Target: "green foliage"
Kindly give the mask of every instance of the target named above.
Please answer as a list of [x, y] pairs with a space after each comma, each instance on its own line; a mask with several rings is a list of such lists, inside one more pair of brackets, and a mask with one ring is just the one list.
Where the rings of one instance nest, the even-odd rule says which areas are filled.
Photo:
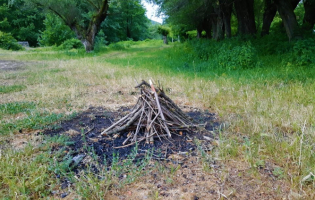
[[[0, 31], [0, 48], [8, 50], [21, 50], [22, 48], [22, 46], [18, 44], [15, 38], [13, 38], [11, 34], [5, 33]], [[0, 88], [0, 92], [1, 94], [1, 90]]]
[[258, 53], [256, 49], [250, 41], [244, 43], [241, 39], [234, 39], [226, 40], [218, 42], [209, 40], [201, 39], [194, 39], [186, 42], [186, 48], [192, 50], [192, 53], [189, 53], [190, 56], [185, 55], [191, 59], [196, 60], [196, 57], [202, 61], [206, 61], [214, 63], [221, 69], [227, 69], [231, 70], [238, 69], [244, 69], [251, 68], [255, 67], [258, 60]]
[[295, 62], [298, 66], [305, 66], [315, 64], [315, 40], [311, 38], [307, 39], [301, 40], [296, 41], [293, 47], [292, 53], [292, 57], [290, 58], [291, 62]]
[[130, 39], [135, 41], [142, 40], [146, 39], [149, 35], [148, 31], [148, 27], [149, 21], [145, 15], [146, 11], [141, 4], [141, 1], [137, 0], [124, 0], [123, 2], [120, 0], [113, 0], [110, 2], [109, 13], [120, 13], [118, 14], [109, 15], [102, 25], [102, 29], [106, 35], [106, 39], [110, 42], [117, 42], [123, 40], [128, 40]]
[[76, 49], [83, 48], [83, 45], [80, 40], [74, 38], [70, 38], [72, 39], [69, 39], [63, 42], [58, 48], [62, 50], [67, 50]]
[[256, 49], [252, 46], [251, 42], [247, 42], [243, 45], [237, 46], [229, 46], [225, 44], [219, 49], [218, 54], [218, 61], [219, 65], [225, 68], [230, 69], [236, 69], [240, 68], [244, 69], [249, 68], [253, 68], [257, 62], [258, 59]]
[[158, 33], [164, 36], [167, 36], [170, 32], [171, 31], [169, 27], [160, 25], [159, 27], [158, 25], [158, 30], [157, 28]]
[[253, 39], [251, 41], [261, 56], [262, 55], [278, 55], [285, 54], [291, 51], [292, 47], [292, 43], [290, 43], [285, 35], [277, 34], [269, 34], [271, 35], [267, 35], [261, 38]]
[[201, 40], [193, 39], [194, 40], [190, 40], [185, 43], [186, 44], [186, 48], [192, 49], [194, 54], [200, 59], [206, 61], [215, 54], [216, 54], [218, 46], [217, 48], [215, 44], [214, 44], [215, 42], [210, 40], [206, 40], [200, 39]]
[[106, 37], [104, 31], [102, 30], [100, 30], [95, 39], [94, 50], [96, 52], [98, 52], [105, 48], [105, 46], [108, 42], [107, 40], [106, 42]]
[[62, 44], [65, 40], [73, 38], [75, 36], [68, 26], [64, 25], [64, 22], [60, 21], [62, 20], [56, 16], [52, 14], [48, 14], [47, 13], [45, 21], [44, 19], [45, 30], [41, 32], [41, 34], [38, 40], [41, 46], [50, 46], [54, 45], [58, 46]]
[[41, 31], [44, 29], [43, 21], [44, 19], [44, 14], [41, 10], [36, 7], [27, 5], [24, 0], [15, 0], [13, 4], [8, 5], [8, 0], [0, 0], [0, 30], [7, 33], [11, 33], [13, 37], [20, 41], [28, 41], [31, 46], [38, 46], [37, 41]]
[[190, 30], [192, 31], [187, 31], [186, 34], [187, 35], [189, 39], [193, 39], [197, 37], [197, 30]]
[[158, 33], [158, 29], [159, 25], [160, 24], [150, 23], [148, 27], [148, 33], [149, 31], [148, 36], [148, 38], [153, 39], [162, 39], [161, 35]]
[[125, 45], [124, 45], [121, 43], [113, 43], [109, 45], [109, 48], [113, 50], [122, 50], [126, 49]]
[[5, 93], [18, 92], [23, 90], [27, 87], [23, 85], [15, 85], [7, 86], [3, 85], [5, 86], [0, 86], [0, 95], [1, 93]]

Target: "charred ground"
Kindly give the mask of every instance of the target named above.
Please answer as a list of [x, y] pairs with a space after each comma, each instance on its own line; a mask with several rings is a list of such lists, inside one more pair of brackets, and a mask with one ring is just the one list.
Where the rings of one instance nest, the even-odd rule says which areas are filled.
[[[126, 159], [136, 145], [120, 148], [123, 142], [126, 138], [127, 132], [121, 133], [117, 138], [109, 137], [110, 136], [101, 137], [100, 133], [118, 119], [122, 117], [131, 109], [127, 107], [122, 107], [116, 111], [110, 111], [100, 107], [90, 107], [87, 111], [83, 112], [70, 120], [61, 122], [57, 129], [44, 130], [43, 134], [52, 136], [61, 135], [65, 135], [69, 136], [71, 145], [66, 147], [66, 151], [71, 153], [73, 157], [80, 155], [86, 155], [88, 150], [92, 150], [97, 156], [99, 161], [102, 162], [107, 161], [107, 165], [111, 163], [114, 155], [119, 155], [119, 159]], [[196, 149], [195, 139], [202, 141], [203, 148], [206, 150], [211, 148], [211, 138], [214, 138], [214, 131], [220, 126], [219, 122], [216, 122], [215, 114], [206, 111], [202, 111], [195, 109], [190, 109], [186, 114], [193, 119], [194, 122], [200, 124], [207, 124], [202, 129], [189, 132], [183, 132], [181, 134], [174, 135], [172, 139], [156, 139], [154, 144], [147, 144], [144, 142], [138, 143], [139, 158], [143, 157], [144, 153], [149, 150], [152, 150], [157, 159], [168, 159], [169, 155], [176, 154], [194, 153]], [[53, 151], [57, 151], [60, 147], [56, 147]], [[207, 140], [203, 137], [206, 136]]]

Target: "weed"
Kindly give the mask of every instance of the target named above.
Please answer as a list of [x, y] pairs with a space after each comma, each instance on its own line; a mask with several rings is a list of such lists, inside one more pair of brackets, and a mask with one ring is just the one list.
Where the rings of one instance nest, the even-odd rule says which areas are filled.
[[306, 39], [304, 40], [299, 40], [294, 44], [293, 49], [292, 55], [293, 55], [290, 59], [291, 61], [296, 63], [297, 65], [302, 66], [308, 65], [315, 64], [315, 60], [313, 54], [314, 56], [315, 50], [315, 43], [314, 39]]
[[205, 172], [209, 172], [211, 168], [211, 166], [213, 163], [213, 159], [211, 155], [206, 152], [205, 151], [202, 146], [200, 141], [196, 139], [194, 140], [196, 141], [194, 141], [197, 146], [197, 149], [199, 153], [201, 158], [201, 162], [203, 167], [203, 169]]
[[23, 112], [29, 112], [34, 109], [36, 108], [36, 104], [32, 102], [10, 102], [8, 103], [0, 104], [0, 114], [15, 114]]
[[0, 123], [1, 124], [0, 131], [1, 135], [5, 135], [9, 133], [13, 133], [18, 131], [22, 131], [24, 129], [31, 129], [35, 130], [38, 129], [42, 129], [50, 125], [50, 128], [57, 128], [57, 126], [56, 122], [57, 122], [62, 119], [65, 119], [66, 116], [63, 114], [57, 114], [53, 113], [51, 114], [46, 112], [42, 113], [38, 112], [33, 112], [35, 113], [30, 113], [27, 117], [10, 122], [2, 121]]
[[0, 94], [3, 93], [7, 93], [18, 92], [26, 89], [26, 86], [24, 85], [12, 85], [10, 86], [0, 86]]
[[10, 199], [26, 199], [33, 198], [35, 199], [44, 198], [50, 195], [51, 188], [56, 184], [56, 180], [51, 179], [51, 174], [48, 169], [49, 165], [49, 152], [42, 152], [38, 154], [38, 149], [30, 145], [28, 145], [23, 151], [9, 150], [5, 151], [0, 158], [0, 194], [2, 197], [4, 196]]
[[284, 178], [284, 172], [282, 168], [280, 167], [275, 167], [273, 171], [272, 170], [273, 175], [280, 179], [280, 178]]

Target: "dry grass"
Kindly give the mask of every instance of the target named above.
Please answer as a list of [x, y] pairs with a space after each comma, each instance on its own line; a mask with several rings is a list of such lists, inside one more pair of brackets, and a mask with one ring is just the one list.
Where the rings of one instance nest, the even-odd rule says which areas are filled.
[[[1, 71], [0, 83], [9, 85], [18, 84], [28, 86], [23, 91], [11, 93], [0, 94], [0, 104], [11, 102], [26, 101], [37, 102], [39, 110], [61, 113], [69, 113], [86, 109], [91, 106], [99, 106], [114, 109], [123, 106], [133, 105], [137, 100], [130, 93], [138, 91], [134, 89], [137, 81], [152, 79], [158, 81], [168, 88], [169, 95], [179, 106], [189, 106], [210, 110], [217, 113], [224, 125], [220, 133], [218, 150], [212, 154], [226, 164], [222, 169], [228, 187], [223, 187], [222, 193], [233, 195], [242, 199], [247, 197], [238, 196], [246, 188], [256, 193], [264, 192], [266, 198], [314, 198], [313, 186], [313, 179], [306, 184], [301, 182], [304, 177], [315, 170], [314, 163], [314, 149], [313, 149], [315, 125], [313, 94], [315, 83], [304, 84], [299, 82], [286, 83], [282, 82], [268, 82], [264, 84], [258, 81], [247, 83], [224, 76], [211, 79], [188, 77], [183, 74], [171, 75], [165, 75], [156, 70], [148, 69], [134, 65], [118, 65], [107, 62], [107, 58], [127, 59], [136, 54], [123, 51], [94, 57], [89, 57], [66, 60], [60, 59], [49, 60], [31, 64], [22, 69], [14, 71]], [[16, 59], [20, 57], [24, 58], [35, 53], [1, 51], [0, 59]], [[158, 200], [160, 192], [158, 188], [145, 188], [146, 196]], [[221, 178], [213, 174], [208, 179], [213, 179], [212, 183]], [[219, 188], [215, 184], [213, 197], [217, 197]], [[193, 193], [176, 197], [184, 199], [190, 197]], [[266, 171], [260, 171], [259, 167], [269, 170], [270, 180]], [[266, 191], [268, 187], [280, 187]], [[240, 189], [238, 183], [246, 184]], [[205, 182], [205, 187], [212, 185]], [[144, 183], [151, 182], [144, 179]], [[174, 186], [174, 190], [181, 189]], [[185, 170], [180, 169], [180, 174]], [[134, 189], [135, 185], [128, 188]], [[182, 180], [173, 179], [177, 181], [182, 182]], [[184, 191], [176, 191], [183, 194]], [[274, 170], [279, 168], [279, 172]]]

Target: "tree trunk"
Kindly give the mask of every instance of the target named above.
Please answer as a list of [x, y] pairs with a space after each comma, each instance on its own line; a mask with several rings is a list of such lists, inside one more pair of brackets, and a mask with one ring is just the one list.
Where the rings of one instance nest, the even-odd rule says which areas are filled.
[[202, 35], [202, 29], [198, 28], [197, 29], [197, 37], [196, 35], [197, 39], [200, 39]]
[[315, 0], [304, 0], [304, 4], [305, 12], [303, 22], [303, 28], [308, 32], [313, 32], [313, 30], [315, 22]]
[[219, 14], [218, 14], [216, 19], [217, 23], [215, 24], [217, 25], [216, 32], [217, 30], [216, 37], [214, 39], [218, 41], [224, 39], [224, 25], [222, 17], [222, 14], [219, 10]]
[[219, 3], [220, 1], [221, 12], [222, 10], [223, 22], [224, 24], [226, 37], [230, 38], [231, 36], [231, 19], [232, 9], [233, 1], [231, 0], [220, 0]]
[[164, 44], [168, 44], [167, 36], [163, 35], [163, 40]]
[[204, 29], [206, 32], [206, 37], [207, 39], [211, 39], [212, 33], [211, 35], [212, 27], [211, 20], [209, 19], [205, 19], [204, 24]]
[[109, 7], [108, 0], [103, 0], [101, 5], [97, 13], [98, 14], [93, 15], [88, 27], [87, 30], [83, 28], [80, 28], [81, 31], [76, 31], [78, 32], [82, 32], [78, 35], [81, 35], [81, 39], [79, 38], [77, 39], [80, 39], [85, 47], [86, 52], [90, 52], [94, 50], [94, 45], [95, 37], [98, 32], [100, 29], [101, 23], [105, 20], [107, 16], [107, 12]]
[[276, 0], [274, 1], [277, 7], [277, 9], [280, 15], [282, 20], [288, 37], [290, 41], [296, 37], [296, 33], [298, 26], [298, 25], [294, 11], [294, 10], [297, 5], [299, 1], [300, 0], [292, 0], [289, 2], [286, 0]]
[[89, 41], [86, 39], [81, 41], [85, 48], [86, 52], [90, 52], [94, 50], [94, 41]]
[[212, 31], [212, 38], [216, 40], [217, 36], [218, 38], [217, 33], [218, 35], [217, 27], [218, 29], [217, 23], [217, 19], [214, 17], [211, 18], [211, 21], [212, 25], [211, 23]]
[[277, 7], [274, 2], [271, 1], [273, 0], [265, 0], [265, 4], [263, 18], [263, 24], [262, 29], [261, 36], [268, 35], [269, 33], [271, 24], [275, 16], [277, 11]]
[[238, 23], [238, 34], [243, 35], [254, 35], [256, 32], [256, 28], [254, 12], [254, 0], [235, 0], [234, 5], [237, 17]]

